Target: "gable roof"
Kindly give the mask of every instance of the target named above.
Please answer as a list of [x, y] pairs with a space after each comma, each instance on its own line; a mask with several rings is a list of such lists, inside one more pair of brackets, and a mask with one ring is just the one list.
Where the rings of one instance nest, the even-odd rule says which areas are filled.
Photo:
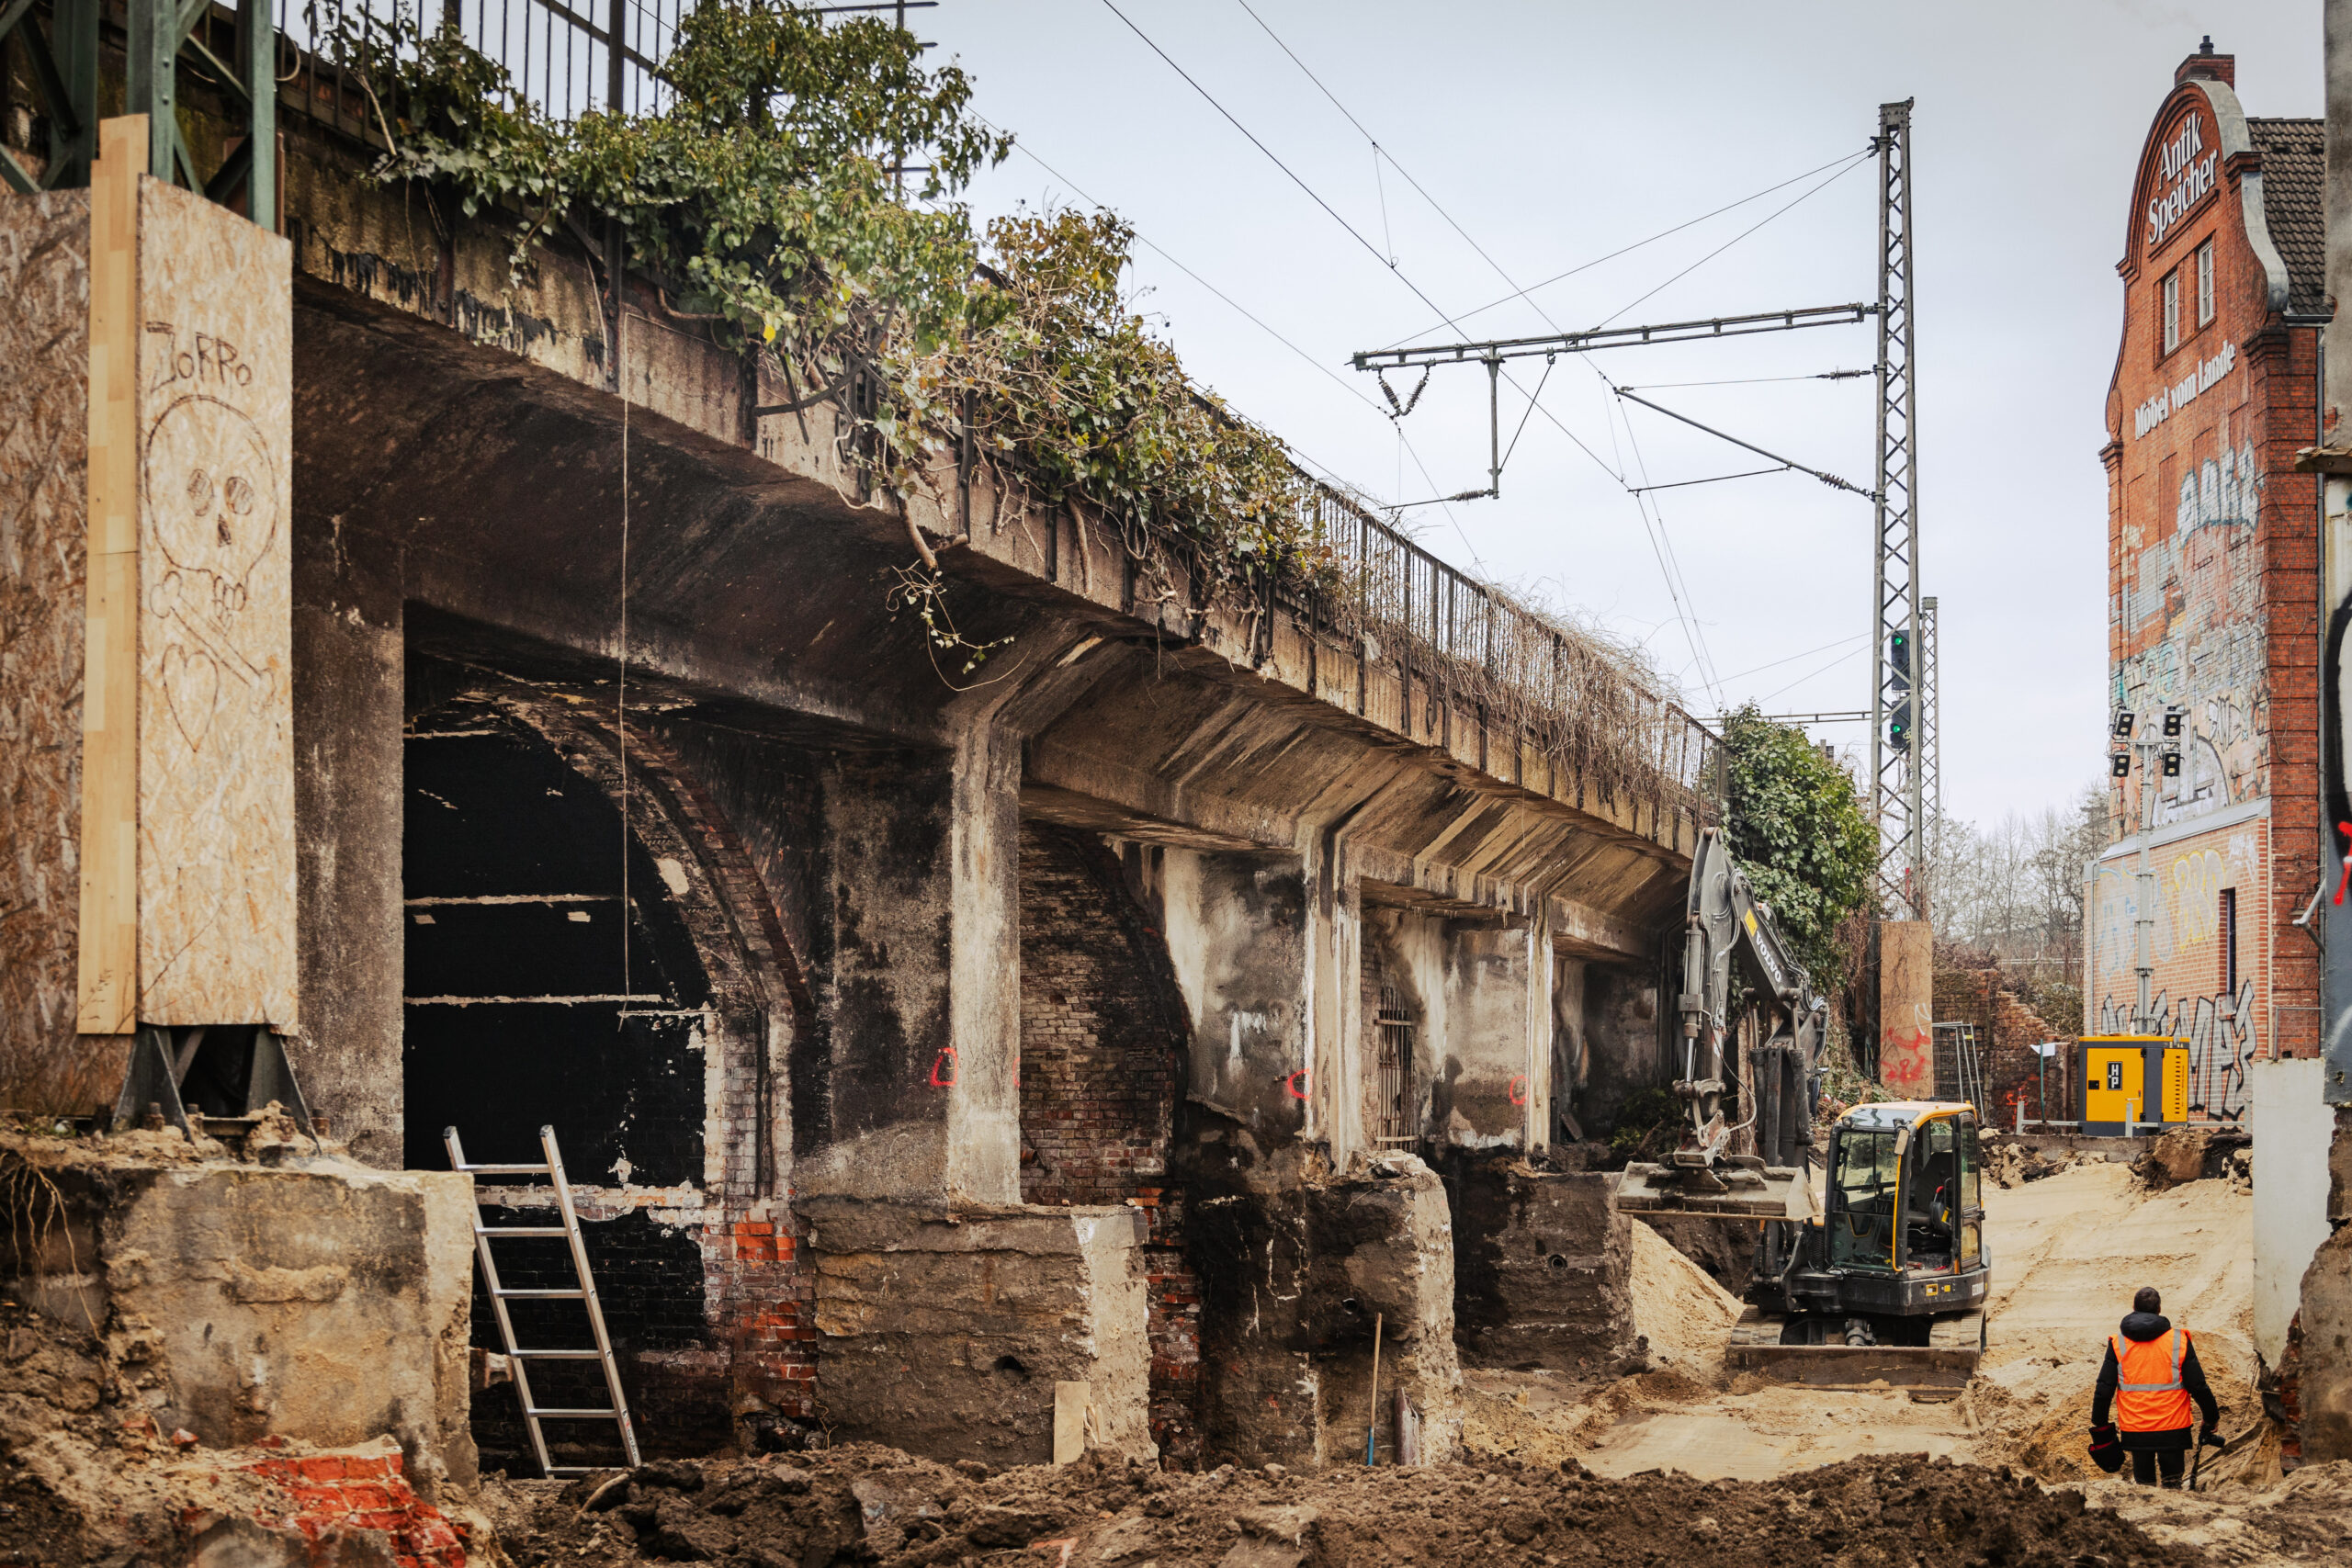
[[2263, 211], [2271, 239], [2287, 265], [2290, 276], [2289, 310], [2298, 312], [2323, 310], [2325, 297], [2324, 123], [2321, 118], [2267, 118], [2247, 117], [2245, 123], [2253, 143], [2262, 153], [2261, 181]]

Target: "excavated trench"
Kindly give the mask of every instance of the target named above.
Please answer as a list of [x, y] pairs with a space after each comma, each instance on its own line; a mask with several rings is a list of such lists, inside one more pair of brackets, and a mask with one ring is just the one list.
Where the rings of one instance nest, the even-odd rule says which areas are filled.
[[[478, 1493], [403, 1475], [401, 1453], [382, 1442], [332, 1452], [300, 1444], [217, 1448], [150, 1419], [153, 1348], [117, 1332], [99, 1338], [13, 1306], [0, 1306], [0, 1562], [311, 1562], [623, 1566], [697, 1561], [749, 1568], [838, 1564], [1123, 1564], [1126, 1568], [1315, 1568], [1385, 1563], [1568, 1565], [1702, 1562], [1727, 1564], [2322, 1563], [2352, 1557], [2352, 1464], [2312, 1465], [2281, 1479], [2251, 1384], [2249, 1191], [2227, 1176], [2151, 1191], [2121, 1166], [2086, 1165], [1992, 1190], [1989, 1206], [1998, 1279], [1988, 1352], [1978, 1380], [1958, 1402], [1917, 1404], [1895, 1389], [1838, 1393], [1724, 1379], [1721, 1342], [1737, 1305], [1707, 1272], [1645, 1226], [1632, 1228], [1626, 1293], [1641, 1368], [1467, 1372], [1460, 1461], [1418, 1468], [1230, 1466], [1187, 1473], [1097, 1453], [1067, 1467], [943, 1464], [868, 1444], [752, 1458], [669, 1461], [563, 1483], [486, 1476]], [[2154, 1283], [2196, 1335], [2236, 1443], [2194, 1495], [2149, 1493], [2097, 1474], [2080, 1450], [2097, 1353], [2122, 1291]]]

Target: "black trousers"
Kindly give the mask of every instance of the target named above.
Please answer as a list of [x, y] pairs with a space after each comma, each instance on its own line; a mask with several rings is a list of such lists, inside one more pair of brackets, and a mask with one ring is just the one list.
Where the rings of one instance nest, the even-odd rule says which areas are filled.
[[2186, 1449], [2130, 1450], [2134, 1483], [2144, 1485], [2157, 1485], [2159, 1471], [2162, 1476], [2162, 1486], [2176, 1489], [2182, 1484], [2187, 1457]]

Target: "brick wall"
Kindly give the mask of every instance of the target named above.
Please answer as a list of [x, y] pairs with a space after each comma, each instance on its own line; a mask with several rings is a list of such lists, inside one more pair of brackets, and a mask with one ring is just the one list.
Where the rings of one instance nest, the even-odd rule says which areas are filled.
[[2041, 1042], [2074, 1040], [2072, 1029], [2056, 1027], [2003, 985], [2000, 969], [1989, 964], [1975, 964], [1957, 955], [1939, 953], [1934, 980], [1933, 1008], [1936, 1021], [1973, 1022], [1983, 1056], [1989, 1122], [1996, 1127], [2012, 1126], [2020, 1105], [2029, 1119], [2066, 1118], [2067, 1056], [2062, 1055], [2047, 1062], [2046, 1081], [2051, 1109], [2046, 1113], [2041, 1105], [2045, 1065], [2030, 1047]]
[[1140, 1257], [1148, 1277], [1152, 1433], [1165, 1458], [1182, 1465], [1200, 1457], [1198, 1283], [1185, 1258], [1183, 1193], [1168, 1177], [1170, 1144], [1182, 1094], [1188, 1027], [1162, 938], [1129, 892], [1117, 862], [1099, 840], [1070, 830], [1032, 822], [1021, 829], [1020, 920], [1022, 1193], [1024, 1202], [1046, 1204], [1138, 1204], [1149, 1218], [1149, 1240]]
[[[298, 1531], [318, 1562], [391, 1563], [398, 1568], [467, 1568], [471, 1529], [416, 1497], [405, 1476], [403, 1456], [395, 1450], [278, 1455], [253, 1461], [241, 1467], [274, 1484], [284, 1504], [261, 1514], [260, 1523]], [[232, 1545], [218, 1560], [254, 1561]], [[216, 1554], [199, 1550], [197, 1561], [214, 1562]]]
[[[2298, 300], [2317, 288], [2308, 248], [2289, 241], [2320, 223], [2315, 186], [2282, 166], [2261, 185], [2265, 206], [2249, 212], [2247, 174], [2264, 168], [2264, 144], [2231, 158], [2160, 233], [2147, 215], [2150, 204], [2185, 188], [2160, 156], [2195, 122], [2204, 158], [2220, 152], [2217, 110], [2189, 74], [2230, 79], [2227, 56], [2189, 61], [2151, 130], [2129, 201], [2121, 338], [2109, 404], [2110, 705], [2154, 724], [2170, 704], [2186, 716], [2178, 777], [2148, 776], [2140, 755], [2111, 792], [2113, 836], [2120, 840], [2151, 820], [2161, 833], [2213, 827], [2156, 847], [2155, 981], [2177, 1029], [2210, 1067], [2211, 1110], [2225, 1117], [2243, 1108], [2243, 1061], [2251, 1054], [2306, 1055], [2316, 1049], [2317, 950], [2291, 922], [2319, 880], [2316, 494], [2312, 477], [2293, 472], [2293, 453], [2315, 440], [2315, 333], [2273, 310], [2267, 266], [2246, 235], [2265, 229], [2298, 273], [2290, 282]], [[2089, 876], [2085, 1029], [2112, 1031], [2135, 1000], [2136, 863], [2130, 854], [2100, 862]], [[2222, 888], [2233, 892], [2239, 986], [2224, 986], [2217, 953], [2214, 900]], [[2167, 277], [2178, 288], [2178, 341], [2166, 347], [2163, 302]], [[2210, 265], [2212, 320], [2200, 321], [2199, 287]]]

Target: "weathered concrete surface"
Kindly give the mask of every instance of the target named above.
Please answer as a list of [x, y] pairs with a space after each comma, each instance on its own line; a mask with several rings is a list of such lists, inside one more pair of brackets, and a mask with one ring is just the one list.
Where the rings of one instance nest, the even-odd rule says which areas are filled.
[[2329, 1159], [2327, 1218], [2333, 1232], [2316, 1251], [2301, 1281], [2294, 1372], [2302, 1459], [2306, 1462], [2352, 1459], [2352, 1107], [2337, 1107]]
[[1611, 1131], [1627, 1099], [1642, 1089], [1671, 1082], [1679, 1073], [1680, 1040], [1677, 1035], [1671, 1066], [1661, 1032], [1672, 1027], [1669, 1018], [1671, 997], [1660, 1007], [1660, 966], [1654, 961], [1645, 966], [1594, 963], [1586, 964], [1582, 990], [1586, 1073], [1580, 1123], [1586, 1137], [1604, 1137]]
[[1423, 1460], [1442, 1462], [1459, 1448], [1460, 1361], [1453, 1342], [1453, 1240], [1443, 1190], [1436, 1175], [1410, 1155], [1388, 1155], [1346, 1178], [1333, 1178], [1310, 1156], [1288, 1149], [1262, 1158], [1237, 1130], [1189, 1150], [1195, 1187], [1190, 1213], [1190, 1255], [1202, 1283], [1203, 1423], [1211, 1453], [1242, 1463], [1317, 1464], [1361, 1460], [1368, 1417], [1375, 1325], [1382, 1338], [1382, 1431], [1392, 1430], [1392, 1394], [1401, 1388], [1420, 1416]]
[[1458, 1337], [1465, 1362], [1477, 1367], [1591, 1374], [1610, 1371], [1633, 1349], [1630, 1222], [1611, 1209], [1611, 1174], [1540, 1171], [1512, 1155], [1460, 1160], [1449, 1185], [1455, 1213]]
[[1139, 1212], [1130, 1208], [969, 1208], [950, 1212], [829, 1198], [800, 1204], [817, 1277], [816, 1311], [825, 1398], [836, 1438], [873, 1440], [940, 1460], [974, 1459], [1001, 1465], [1052, 1461], [1056, 1382], [1089, 1383], [1093, 1417], [1090, 1445], [1129, 1457], [1156, 1458], [1148, 1426], [1149, 1352], [1145, 1287], [1135, 1258], [1146, 1233]]
[[336, 1447], [391, 1437], [424, 1490], [446, 1478], [469, 1487], [477, 1462], [468, 1427], [473, 1207], [470, 1178], [455, 1173], [379, 1172], [339, 1157], [285, 1153], [273, 1167], [200, 1156], [173, 1133], [74, 1142], [12, 1139], [0, 1156], [17, 1224], [0, 1245], [0, 1274], [12, 1295], [67, 1323], [120, 1337], [142, 1369], [144, 1396], [161, 1429], [186, 1428], [209, 1447], [236, 1447], [270, 1436]]
[[396, 1169], [402, 1162], [402, 733], [405, 713], [404, 618], [397, 567], [379, 537], [345, 533], [331, 517], [294, 528], [292, 652], [298, 953], [303, 1032], [290, 1047], [298, 1074], [314, 1105], [331, 1109], [334, 1133], [364, 1163]]
[[1538, 1083], [1538, 1040], [1548, 1028], [1551, 947], [1528, 922], [1507, 925], [1454, 921], [1447, 931], [1445, 978], [1450, 1022], [1432, 1086], [1434, 1133], [1443, 1144], [1467, 1148], [1538, 1146], [1548, 1141]]

